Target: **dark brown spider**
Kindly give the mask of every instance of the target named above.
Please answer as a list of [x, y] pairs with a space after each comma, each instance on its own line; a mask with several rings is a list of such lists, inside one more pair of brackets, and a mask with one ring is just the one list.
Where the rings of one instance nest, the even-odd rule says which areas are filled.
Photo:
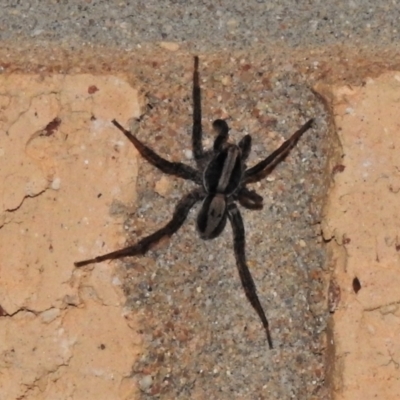
[[218, 119], [213, 122], [213, 127], [217, 134], [212, 151], [204, 151], [202, 143], [202, 132], [201, 93], [198, 68], [199, 60], [197, 55], [194, 59], [193, 88], [193, 118], [192, 141], [193, 154], [197, 165], [197, 170], [183, 163], [167, 161], [141, 142], [129, 131], [123, 128], [116, 120], [111, 121], [133, 144], [142, 156], [149, 162], [163, 172], [193, 181], [200, 186], [187, 194], [179, 201], [175, 208], [172, 219], [162, 228], [131, 246], [87, 260], [74, 263], [77, 268], [93, 263], [129, 256], [144, 255], [151, 247], [155, 243], [164, 237], [173, 235], [183, 224], [190, 210], [199, 201], [203, 201], [197, 219], [197, 228], [201, 238], [205, 240], [215, 238], [220, 235], [229, 219], [233, 232], [233, 244], [239, 276], [247, 298], [259, 316], [266, 332], [269, 347], [273, 348], [268, 322], [256, 292], [255, 284], [246, 263], [245, 248], [245, 230], [240, 212], [235, 202], [238, 201], [243, 207], [253, 210], [263, 209], [263, 198], [254, 191], [247, 188], [247, 184], [259, 181], [269, 173], [288, 153], [296, 144], [301, 135], [311, 127], [312, 119], [307, 122], [276, 150], [266, 158], [248, 170], [245, 164], [251, 149], [251, 135], [246, 135], [240, 140], [239, 145], [228, 143], [228, 136], [229, 128], [225, 120]]

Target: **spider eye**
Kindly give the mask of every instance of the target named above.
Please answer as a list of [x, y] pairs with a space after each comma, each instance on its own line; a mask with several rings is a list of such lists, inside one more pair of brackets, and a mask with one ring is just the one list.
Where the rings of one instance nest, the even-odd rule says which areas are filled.
[[212, 239], [216, 237], [221, 233], [224, 228], [226, 224], [227, 216], [227, 209], [225, 196], [217, 194], [218, 195], [211, 195], [207, 196], [203, 202], [201, 209], [198, 215], [197, 222], [197, 228], [202, 239]]

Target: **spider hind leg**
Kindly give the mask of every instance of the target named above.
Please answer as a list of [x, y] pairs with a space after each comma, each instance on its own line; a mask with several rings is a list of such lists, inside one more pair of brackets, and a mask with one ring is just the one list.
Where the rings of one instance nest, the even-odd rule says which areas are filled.
[[269, 328], [269, 324], [257, 294], [255, 284], [247, 265], [245, 253], [245, 231], [241, 215], [235, 203], [230, 203], [228, 207], [228, 217], [231, 223], [232, 227], [234, 242], [234, 249], [236, 260], [238, 270], [242, 285], [247, 298], [257, 313], [265, 329], [268, 343], [270, 349], [273, 348], [272, 340]]
[[204, 197], [203, 191], [200, 189], [196, 189], [183, 197], [176, 205], [172, 219], [163, 227], [157, 231], [143, 238], [134, 245], [90, 259], [73, 263], [77, 267], [82, 267], [90, 264], [97, 263], [107, 260], [116, 259], [129, 256], [143, 255], [150, 250], [153, 245], [158, 242], [164, 237], [171, 237], [183, 224], [186, 219], [189, 212], [196, 202], [200, 200]]

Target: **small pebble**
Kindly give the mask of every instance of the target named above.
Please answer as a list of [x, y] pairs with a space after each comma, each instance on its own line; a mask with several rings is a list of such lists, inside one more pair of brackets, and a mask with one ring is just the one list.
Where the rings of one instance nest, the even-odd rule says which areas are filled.
[[179, 50], [180, 47], [178, 43], [170, 42], [160, 42], [160, 47], [164, 48], [165, 49], [171, 51], [175, 51]]
[[54, 178], [51, 184], [51, 188], [54, 190], [59, 190], [60, 188], [61, 179], [59, 177], [55, 177], [57, 178]]
[[193, 159], [193, 154], [192, 150], [186, 149], [184, 151], [184, 155], [186, 159], [190, 160]]
[[148, 389], [149, 390], [153, 383], [153, 379], [151, 375], [145, 375], [144, 377], [140, 379], [139, 384], [140, 390], [144, 391], [145, 393]]

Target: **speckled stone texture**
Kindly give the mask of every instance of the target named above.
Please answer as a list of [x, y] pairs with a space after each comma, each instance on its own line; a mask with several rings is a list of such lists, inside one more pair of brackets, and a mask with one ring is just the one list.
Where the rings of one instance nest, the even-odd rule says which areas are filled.
[[[142, 258], [122, 262], [128, 269], [125, 286], [129, 306], [141, 317], [140, 329], [146, 348], [133, 369], [134, 375], [146, 382], [145, 377], [151, 375], [152, 384], [143, 388], [150, 397], [159, 394], [164, 398], [222, 398], [319, 398], [326, 395], [322, 387], [324, 378], [323, 367], [324, 332], [327, 314], [323, 282], [325, 257], [320, 238], [321, 200], [326, 191], [327, 122], [324, 108], [303, 77], [292, 68], [280, 71], [272, 71], [270, 60], [255, 56], [241, 57], [201, 57], [200, 66], [203, 94], [203, 120], [205, 131], [210, 133], [211, 121], [217, 118], [229, 118], [232, 141], [238, 141], [246, 133], [253, 134], [253, 149], [248, 164], [253, 165], [275, 149], [309, 118], [316, 117], [315, 126], [304, 135], [288, 157], [264, 180], [254, 186], [264, 198], [264, 209], [260, 211], [243, 211], [247, 236], [247, 253], [249, 266], [257, 285], [260, 298], [270, 321], [275, 350], [269, 350], [261, 323], [245, 297], [236, 270], [230, 226], [218, 239], [205, 242], [200, 240], [195, 230], [196, 206], [191, 212], [187, 222], [171, 240]], [[157, 151], [172, 160], [182, 160], [191, 164], [190, 149], [192, 57], [185, 57], [174, 63], [156, 61], [140, 69], [148, 93], [147, 102], [151, 105], [138, 136]], [[165, 176], [146, 162], [140, 162], [137, 210], [125, 224], [131, 241], [155, 230], [170, 217], [177, 201], [193, 184]], [[167, 181], [167, 186], [160, 195], [154, 192], [161, 181]], [[213, 134], [206, 134], [204, 144], [208, 147], [212, 146]]]
[[300, 3], [292, 0], [281, 0], [277, 2], [262, 0], [253, 0], [242, 2], [233, 2], [229, 0], [210, 1], [186, 0], [169, 0], [165, 1], [149, 0], [124, 1], [80, 0], [41, 1], [37, 0], [7, 0], [2, 2], [2, 12], [0, 18], [0, 39], [5, 40], [21, 38], [38, 41], [51, 40], [63, 43], [89, 43], [131, 50], [146, 43], [153, 43], [159, 41], [172, 41], [180, 43], [190, 43], [203, 51], [230, 49], [246, 49], [259, 43], [266, 43], [287, 45], [293, 48], [300, 47], [306, 48], [341, 44], [390, 46], [400, 40], [400, 31], [398, 27], [400, 8], [396, 2], [386, 0], [379, 2], [352, 0], [347, 2], [339, 1], [317, 1]]

